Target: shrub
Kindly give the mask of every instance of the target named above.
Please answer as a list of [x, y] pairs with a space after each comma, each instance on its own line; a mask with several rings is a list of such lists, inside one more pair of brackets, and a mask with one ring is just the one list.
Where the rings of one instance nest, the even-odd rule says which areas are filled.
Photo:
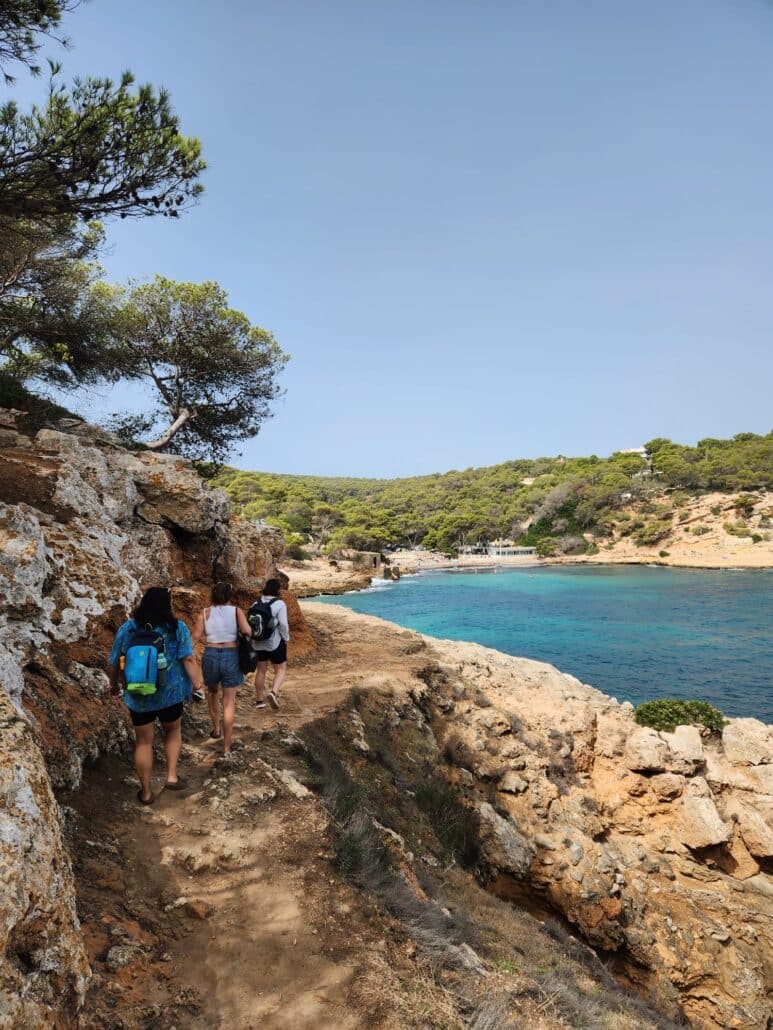
[[760, 534], [754, 533], [751, 537], [753, 543], [756, 544], [762, 541], [763, 537]]
[[659, 520], [648, 525], [639, 530], [635, 539], [636, 543], [641, 546], [651, 546], [659, 542], [669, 536], [671, 531], [671, 523], [664, 520]]
[[449, 852], [464, 866], [473, 866], [479, 857], [478, 836], [478, 827], [474, 814], [462, 803], [456, 790], [442, 779], [432, 777], [416, 789], [415, 799], [416, 805], [427, 817], [441, 844]]
[[637, 706], [635, 713], [636, 724], [670, 732], [680, 725], [701, 725], [716, 733], [720, 733], [726, 722], [722, 712], [706, 701], [698, 700], [687, 701], [673, 698], [667, 698], [645, 702]]
[[686, 510], [681, 512], [680, 512], [678, 517], [680, 522], [684, 522], [688, 520], [690, 516], [690, 512]]
[[712, 515], [719, 516], [722, 510], [720, 505], [713, 505], [710, 510]]
[[692, 528], [692, 533], [699, 536], [704, 535], [710, 532], [710, 528], [706, 526], [696, 526]]
[[670, 554], [671, 553], [666, 550], [660, 550], [658, 555], [662, 558], [665, 558], [669, 556]]
[[589, 541], [585, 548], [585, 555], [595, 555], [599, 553], [599, 548], [597, 544], [593, 541]]
[[289, 558], [295, 560], [307, 560], [310, 556], [303, 546], [305, 542], [304, 538], [299, 534], [290, 533], [286, 536], [285, 545], [285, 555]]

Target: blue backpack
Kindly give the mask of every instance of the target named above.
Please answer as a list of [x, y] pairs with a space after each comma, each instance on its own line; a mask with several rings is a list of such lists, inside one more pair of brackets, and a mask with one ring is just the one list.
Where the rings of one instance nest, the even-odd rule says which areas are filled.
[[165, 687], [167, 662], [164, 637], [160, 632], [149, 625], [143, 628], [137, 627], [128, 634], [123, 650], [123, 671], [127, 692], [135, 695], [148, 696]]

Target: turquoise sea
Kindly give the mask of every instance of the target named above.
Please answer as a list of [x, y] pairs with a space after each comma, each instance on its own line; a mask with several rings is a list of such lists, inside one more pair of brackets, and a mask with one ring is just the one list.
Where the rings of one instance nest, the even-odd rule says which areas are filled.
[[473, 641], [513, 654], [548, 662], [615, 697], [635, 703], [664, 696], [706, 699], [732, 716], [751, 716], [773, 723], [773, 571], [721, 571], [628, 567], [558, 567], [431, 573], [407, 577], [395, 584], [379, 584], [369, 591], [317, 599], [343, 605], [437, 637]]

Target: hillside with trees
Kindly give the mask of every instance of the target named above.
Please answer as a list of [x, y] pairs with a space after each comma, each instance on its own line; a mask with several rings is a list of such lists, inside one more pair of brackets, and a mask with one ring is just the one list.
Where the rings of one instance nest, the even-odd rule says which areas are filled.
[[596, 540], [630, 536], [642, 546], [654, 546], [667, 536], [674, 515], [688, 498], [715, 492], [742, 495], [729, 526], [732, 533], [764, 536], [771, 524], [769, 515], [757, 511], [760, 533], [754, 535], [744, 520], [764, 503], [764, 491], [773, 487], [773, 434], [741, 433], [729, 440], [703, 439], [692, 448], [657, 437], [640, 452], [617, 452], [608, 457], [562, 457], [513, 460], [494, 466], [393, 480], [295, 476], [225, 469], [216, 474], [213, 482], [226, 489], [238, 510], [247, 518], [265, 520], [283, 530], [297, 550], [309, 548], [333, 553], [347, 547], [366, 550], [417, 546], [453, 553], [461, 545], [507, 537], [534, 547], [543, 555], [592, 553]]

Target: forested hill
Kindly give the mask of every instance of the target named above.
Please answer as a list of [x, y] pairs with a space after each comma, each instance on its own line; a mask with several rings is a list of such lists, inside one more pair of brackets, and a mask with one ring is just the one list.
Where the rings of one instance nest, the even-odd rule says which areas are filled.
[[[643, 453], [619, 451], [608, 457], [545, 458], [514, 460], [494, 466], [393, 480], [296, 476], [222, 469], [214, 480], [230, 494], [236, 509], [249, 518], [262, 518], [282, 528], [296, 547], [310, 545], [333, 551], [341, 547], [372, 549], [420, 544], [428, 548], [451, 551], [460, 544], [506, 536], [538, 547], [541, 553], [575, 553], [595, 547], [589, 538], [632, 534], [641, 544], [654, 544], [663, 525], [686, 498], [703, 492], [749, 493], [738, 502], [734, 531], [745, 532], [744, 518], [762, 499], [757, 491], [773, 488], [773, 432], [763, 436], [744, 432], [729, 440], [703, 439], [693, 448], [659, 438], [646, 443]], [[634, 506], [638, 518], [622, 510]]]

